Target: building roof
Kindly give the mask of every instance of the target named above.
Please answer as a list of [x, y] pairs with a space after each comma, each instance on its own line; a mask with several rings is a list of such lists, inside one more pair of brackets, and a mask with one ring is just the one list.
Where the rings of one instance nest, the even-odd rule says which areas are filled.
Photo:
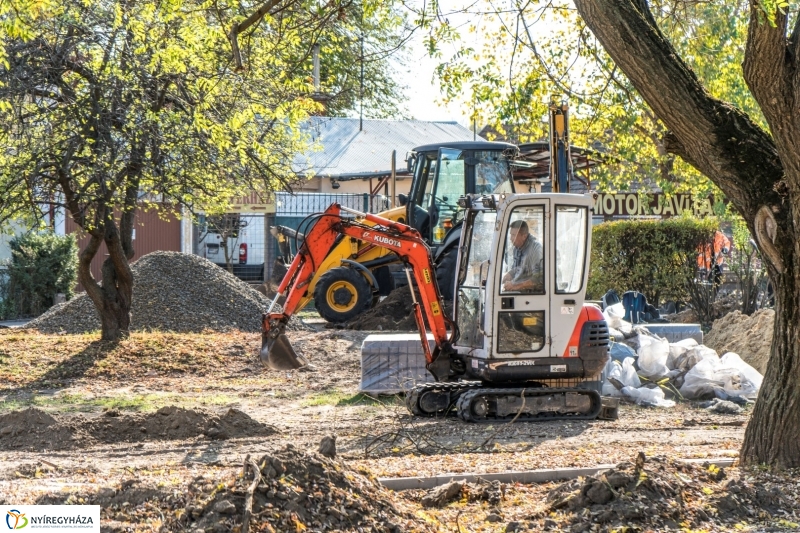
[[342, 179], [360, 177], [373, 177], [386, 175], [391, 171], [391, 152], [396, 149], [396, 165], [398, 173], [404, 173], [406, 153], [421, 145], [454, 141], [471, 141], [475, 138], [473, 132], [455, 122], [436, 122], [412, 120], [390, 120], [364, 119], [361, 130], [359, 118], [311, 117], [306, 129], [313, 141], [320, 143], [322, 149], [299, 157], [295, 163], [295, 168], [303, 174], [312, 173], [318, 176]]

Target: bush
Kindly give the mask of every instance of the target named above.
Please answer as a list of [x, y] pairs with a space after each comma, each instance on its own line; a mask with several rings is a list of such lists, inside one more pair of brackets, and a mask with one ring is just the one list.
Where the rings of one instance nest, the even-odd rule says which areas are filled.
[[686, 302], [689, 298], [689, 285], [695, 277], [697, 266], [697, 250], [701, 244], [712, 242], [714, 233], [718, 228], [718, 221], [714, 219], [673, 218], [665, 220], [632, 220], [609, 222], [593, 227], [591, 266], [587, 291], [591, 298], [598, 299], [609, 289], [615, 289], [620, 295], [629, 290], [635, 290], [644, 294], [649, 302], [657, 306], [666, 301]]
[[10, 243], [12, 257], [0, 281], [0, 298], [3, 302], [0, 306], [0, 315], [4, 319], [39, 315], [52, 306], [57, 293], [63, 293], [69, 300], [73, 295], [77, 279], [77, 244], [73, 235], [61, 236], [50, 233], [31, 233], [13, 238]]

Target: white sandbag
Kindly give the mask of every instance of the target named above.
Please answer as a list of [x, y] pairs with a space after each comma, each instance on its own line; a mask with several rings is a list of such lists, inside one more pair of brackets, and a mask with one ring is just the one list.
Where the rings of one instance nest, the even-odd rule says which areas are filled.
[[691, 337], [677, 342], [669, 344], [669, 355], [667, 361], [667, 367], [671, 370], [678, 368], [676, 361], [679, 358], [691, 349], [698, 345], [697, 341]]
[[609, 327], [619, 329], [623, 318], [625, 314], [625, 311], [622, 303], [618, 303], [607, 307], [603, 311], [603, 315]]
[[610, 358], [604, 370], [605, 378], [602, 387], [602, 396], [620, 396], [621, 394], [619, 390], [612, 384], [609, 378], [613, 378], [619, 381], [621, 381], [622, 368], [619, 362], [618, 362]]
[[763, 380], [763, 376], [753, 367], [741, 359], [739, 355], [733, 352], [727, 352], [721, 357], [720, 361], [723, 366], [737, 368], [742, 373], [743, 377], [747, 379], [756, 391], [760, 390]]
[[639, 342], [638, 356], [637, 363], [642, 375], [649, 378], [656, 377], [660, 377], [666, 375], [670, 370], [666, 365], [669, 354], [669, 344], [667, 340], [656, 337], [651, 337], [640, 334], [638, 338]]
[[629, 387], [625, 387], [621, 390], [623, 394], [633, 399], [639, 405], [647, 405], [666, 408], [670, 408], [675, 406], [675, 402], [671, 400], [666, 400], [663, 390], [659, 388], [651, 388], [643, 387], [637, 388]]
[[637, 388], [641, 386], [641, 382], [634, 366], [634, 359], [630, 357], [624, 360], [622, 365], [621, 374], [619, 380], [623, 385]]
[[736, 365], [740, 364], [735, 359], [741, 359], [737, 356], [728, 358], [725, 363], [720, 358], [706, 357], [697, 363], [685, 376], [684, 383], [680, 389], [681, 394], [687, 399], [698, 399], [708, 395], [713, 395], [715, 390], [723, 391], [730, 396], [740, 396], [746, 398], [753, 398], [757, 395], [760, 384], [759, 378], [748, 371], [749, 377]]
[[698, 344], [695, 348], [687, 350], [687, 351], [673, 360], [673, 368], [682, 372], [687, 372], [693, 368], [697, 363], [706, 358], [717, 360], [719, 359], [714, 350]]

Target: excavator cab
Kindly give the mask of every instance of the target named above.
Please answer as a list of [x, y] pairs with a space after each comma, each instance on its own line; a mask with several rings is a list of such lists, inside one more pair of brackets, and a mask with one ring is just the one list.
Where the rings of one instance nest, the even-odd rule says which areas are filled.
[[[468, 377], [490, 382], [498, 382], [591, 377], [600, 372], [607, 361], [607, 328], [600, 315], [584, 308], [591, 234], [592, 196], [571, 194], [520, 194], [485, 196], [471, 204], [466, 216], [459, 257], [455, 318], [460, 334], [453, 345]], [[586, 340], [593, 334], [600, 340], [596, 349]], [[585, 333], [585, 322], [592, 322]]]
[[406, 206], [408, 221], [434, 249], [451, 240], [446, 238], [449, 232], [459, 226], [464, 212], [458, 205], [458, 199], [465, 194], [481, 194], [514, 193], [514, 187], [511, 177], [511, 164], [517, 152], [515, 145], [498, 142], [477, 141], [427, 145], [415, 148], [411, 156], [414, 160], [413, 181]]
[[[411, 156], [413, 162], [413, 180], [406, 204], [407, 223], [419, 232], [422, 237], [431, 248], [436, 266], [437, 279], [445, 301], [452, 301], [455, 269], [456, 250], [460, 237], [464, 210], [458, 204], [458, 200], [462, 195], [513, 193], [512, 164], [518, 152], [517, 147], [511, 144], [500, 142], [475, 141], [445, 143], [426, 145], [415, 148]], [[396, 286], [404, 284], [402, 277], [394, 279]]]

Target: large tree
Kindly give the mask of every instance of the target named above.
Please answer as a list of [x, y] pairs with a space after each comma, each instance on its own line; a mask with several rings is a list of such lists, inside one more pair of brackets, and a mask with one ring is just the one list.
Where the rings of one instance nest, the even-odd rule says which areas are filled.
[[800, 276], [800, 114], [797, 107], [800, 97], [800, 18], [790, 30], [787, 16], [774, 1], [753, 1], [749, 11], [749, 26], [743, 66], [744, 77], [768, 124], [767, 132], [738, 107], [713, 97], [660, 29], [646, 0], [575, 0], [579, 13], [617, 65], [668, 129], [666, 148], [692, 165], [709, 178], [722, 190], [746, 221], [766, 259], [769, 276], [775, 288], [776, 315], [771, 355], [762, 388], [746, 433], [740, 456], [744, 464], [762, 463], [781, 468], [800, 466]]
[[[144, 206], [181, 206], [221, 212], [237, 197], [252, 190], [265, 194], [286, 185], [293, 178], [292, 161], [307, 145], [298, 125], [318, 107], [310, 97], [309, 73], [295, 67], [296, 49], [306, 33], [335, 18], [339, 5], [333, 1], [323, 8], [296, 0], [275, 3], [268, 16], [269, 27], [245, 36], [243, 51], [250, 68], [239, 72], [233, 68], [227, 30], [253, 7], [247, 2], [203, 2], [199, 0], [150, 1], [104, 0], [97, 2], [65, 0], [34, 22], [18, 16], [15, 11], [1, 13], [3, 59], [0, 69], [0, 219], [41, 216], [44, 206], [60, 205], [91, 239], [79, 257], [79, 280], [101, 315], [102, 339], [113, 340], [128, 334], [133, 281], [128, 262], [134, 253], [132, 235], [135, 212]], [[93, 279], [89, 266], [103, 243], [109, 254], [102, 267], [102, 280]]]

